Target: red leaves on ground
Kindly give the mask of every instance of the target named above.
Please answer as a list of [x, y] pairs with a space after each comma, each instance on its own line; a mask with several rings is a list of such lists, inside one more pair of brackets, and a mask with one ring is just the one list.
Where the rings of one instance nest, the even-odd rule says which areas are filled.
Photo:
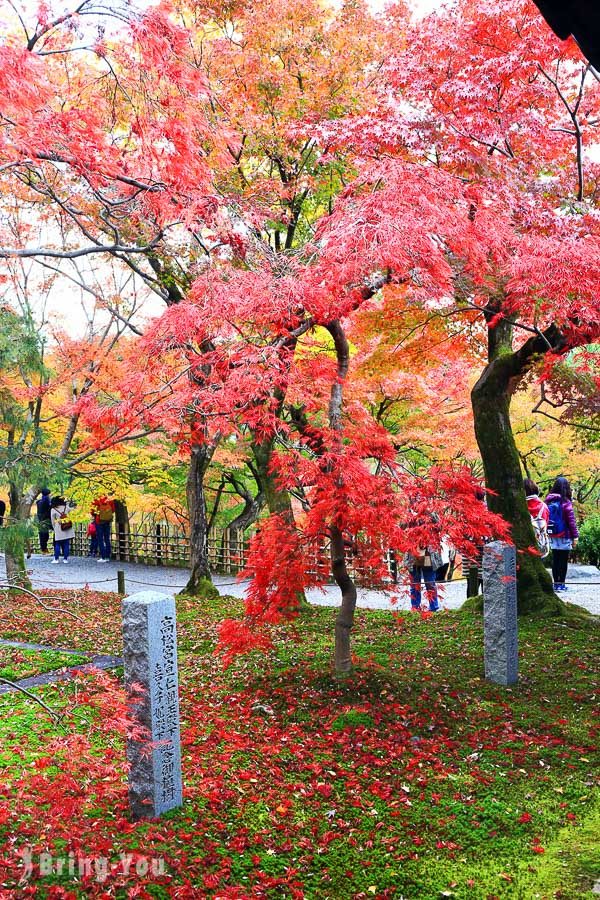
[[272, 639], [259, 628], [252, 628], [250, 624], [233, 619], [225, 619], [219, 625], [217, 631], [219, 638], [220, 648], [226, 648], [222, 658], [224, 665], [230, 664], [235, 656], [255, 650], [266, 650], [272, 646]]
[[[365, 871], [380, 850], [398, 865], [409, 852], [451, 859], [470, 852], [453, 826], [459, 808], [474, 816], [468, 829], [486, 830], [480, 808], [505, 780], [530, 779], [550, 751], [568, 753], [573, 760], [590, 753], [590, 747], [573, 745], [556, 715], [546, 724], [524, 723], [511, 698], [490, 686], [482, 703], [480, 682], [465, 703], [464, 691], [438, 671], [435, 685], [425, 681], [426, 653], [399, 695], [380, 667], [363, 666], [354, 676], [352, 691], [305, 664], [262, 672], [242, 661], [225, 674], [215, 658], [183, 654], [181, 667], [182, 737], [186, 805], [181, 811], [153, 823], [132, 823], [128, 817], [124, 771], [125, 699], [120, 683], [109, 676], [78, 679], [77, 707], [66, 716], [70, 729], [32, 751], [28, 738], [19, 749], [39, 764], [10, 767], [11, 779], [0, 791], [0, 828], [11, 823], [15, 850], [29, 843], [35, 854], [48, 847], [58, 854], [100, 855], [112, 859], [121, 851], [165, 858], [166, 875], [153, 878], [126, 876], [116, 867], [103, 884], [85, 876], [79, 886], [88, 896], [100, 898], [121, 890], [140, 897], [151, 897], [150, 880], [183, 897], [261, 898], [269, 892], [300, 898], [315, 889], [308, 875], [320, 859], [318, 890], [327, 889], [329, 874], [321, 859], [361, 845]], [[194, 601], [180, 600], [180, 642], [197, 640], [203, 617]], [[23, 871], [18, 854], [9, 852], [0, 862], [0, 881], [15, 885]], [[356, 870], [350, 890], [358, 893], [367, 882]], [[529, 839], [531, 852], [542, 854], [541, 834]], [[528, 833], [533, 816], [525, 812], [517, 821]], [[106, 628], [114, 626], [113, 612], [104, 604]], [[286, 872], [272, 867], [281, 857], [286, 860]], [[444, 625], [440, 640], [456, 638]], [[90, 595], [90, 611], [96, 616], [96, 596]], [[214, 619], [208, 620], [209, 634], [214, 637]], [[237, 864], [244, 857], [243, 882]], [[407, 637], [421, 639], [421, 628]], [[510, 828], [509, 814], [499, 821]], [[398, 633], [390, 623], [390, 641]]]

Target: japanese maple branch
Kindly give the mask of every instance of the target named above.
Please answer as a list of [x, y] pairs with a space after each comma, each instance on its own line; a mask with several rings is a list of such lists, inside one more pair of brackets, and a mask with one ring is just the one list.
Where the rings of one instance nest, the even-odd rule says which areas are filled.
[[[391, 272], [383, 273], [376, 273], [363, 285], [358, 289], [358, 296], [353, 306], [353, 310], [359, 308], [362, 303], [365, 302], [377, 293], [383, 286], [391, 281]], [[286, 345], [290, 342], [295, 341], [301, 336], [309, 331], [319, 323], [315, 317], [310, 316], [299, 325], [285, 334], [280, 336], [272, 342], [271, 346], [276, 349]], [[323, 326], [328, 328], [328, 325]]]
[[[88, 293], [96, 300], [98, 297], [98, 293], [88, 286], [83, 280], [76, 278], [63, 270], [42, 261], [38, 260], [39, 265], [58, 274], [62, 277], [64, 277], [80, 288], [84, 292]], [[116, 309], [104, 301], [106, 308], [113, 317], [122, 323], [134, 333], [139, 336], [143, 336], [143, 332], [131, 323], [130, 318], [124, 316]]]
[[151, 434], [158, 433], [162, 430], [158, 427], [117, 437], [102, 444], [101, 448], [93, 448], [81, 454], [75, 459], [69, 462], [69, 468], [72, 468], [97, 453], [102, 452], [118, 444], [136, 440], [146, 437]]
[[0, 683], [9, 685], [14, 689], [18, 691], [34, 701], [48, 712], [57, 723], [61, 720], [62, 716], [55, 710], [48, 705], [40, 698], [19, 684], [6, 678], [0, 676]]
[[[503, 321], [512, 326], [521, 330], [526, 331], [539, 337], [546, 342], [548, 349], [552, 349], [552, 346], [545, 336], [543, 331], [537, 327], [526, 325], [516, 320], [511, 318], [500, 311], [493, 313], [492, 317]], [[488, 315], [490, 314], [490, 310], [485, 307], [480, 306], [468, 300], [462, 300], [464, 305]]]
[[146, 254], [157, 246], [164, 236], [162, 230], [145, 246], [131, 246], [115, 244], [109, 245], [98, 244], [70, 251], [61, 251], [43, 247], [20, 249], [21, 248], [0, 247], [0, 258], [9, 258], [13, 257], [28, 258], [36, 256], [65, 259], [72, 259], [97, 253], [122, 254]]
[[589, 64], [583, 69], [580, 82], [579, 90], [573, 108], [571, 106], [558, 85], [557, 77], [554, 78], [546, 72], [542, 66], [538, 64], [538, 68], [541, 73], [555, 89], [560, 100], [565, 107], [573, 125], [573, 133], [576, 143], [576, 160], [578, 185], [577, 192], [577, 201], [583, 200], [584, 194], [583, 146], [583, 141], [581, 129], [578, 118], [578, 112], [583, 96], [584, 85], [587, 74], [590, 69]]
[[532, 413], [542, 415], [559, 424], [594, 432], [600, 432], [600, 427], [579, 422], [569, 421], [553, 415], [542, 408], [543, 404], [547, 404], [557, 410], [561, 405], [553, 402], [547, 395], [543, 382], [541, 385], [541, 395], [539, 400], [532, 410]]

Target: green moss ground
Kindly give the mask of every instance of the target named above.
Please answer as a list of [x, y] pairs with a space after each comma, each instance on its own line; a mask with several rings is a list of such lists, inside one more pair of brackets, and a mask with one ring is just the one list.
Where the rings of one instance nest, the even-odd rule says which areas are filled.
[[0, 646], [0, 678], [16, 681], [65, 667], [80, 665], [89, 662], [89, 657], [50, 651], [43, 651], [24, 649], [5, 646]]
[[[91, 777], [72, 815], [78, 842], [90, 855], [95, 847], [165, 856], [167, 876], [79, 885], [66, 875], [37, 879], [36, 897], [132, 896], [238, 898], [434, 898], [443, 897], [577, 900], [594, 896], [592, 886], [600, 876], [598, 780], [599, 699], [598, 631], [546, 621], [520, 620], [520, 682], [507, 690], [483, 680], [482, 619], [474, 613], [450, 612], [425, 620], [407, 613], [401, 620], [385, 612], [358, 611], [354, 639], [356, 670], [352, 679], [338, 682], [331, 671], [333, 609], [312, 609], [294, 627], [277, 628], [274, 650], [238, 660], [225, 672], [213, 654], [217, 622], [240, 609], [231, 598], [207, 601], [178, 598], [178, 608], [186, 804], [157, 823], [127, 824], [125, 791], [117, 786], [117, 802], [105, 798], [100, 777]], [[47, 759], [49, 743], [64, 733], [24, 697], [0, 697], [0, 782], [8, 786], [0, 798], [0, 840], [22, 829], [34, 846], [72, 847], [73, 836], [67, 828], [51, 832], [14, 796], [16, 784], [36, 795], [36, 760]], [[98, 651], [118, 652], [117, 600], [107, 594], [99, 617], [97, 595], [88, 601]], [[42, 690], [45, 700], [95, 719], [75, 685], [55, 685]], [[118, 761], [122, 741], [73, 718], [70, 727], [90, 735], [99, 758], [109, 750]], [[27, 639], [45, 642], [57, 623], [38, 618], [29, 624]], [[67, 764], [58, 751], [51, 765], [44, 763], [45, 788], [64, 774]], [[13, 819], [2, 824], [2, 802], [13, 811]], [[78, 595], [78, 610], [86, 618], [86, 597]]]

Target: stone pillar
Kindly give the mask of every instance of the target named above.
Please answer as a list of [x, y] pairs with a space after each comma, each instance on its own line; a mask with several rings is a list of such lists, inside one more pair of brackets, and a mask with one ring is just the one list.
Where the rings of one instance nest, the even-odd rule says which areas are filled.
[[516, 553], [515, 546], [499, 541], [485, 545], [483, 555], [484, 636], [485, 677], [489, 680], [504, 685], [514, 684], [518, 679], [518, 640], [517, 617]]
[[133, 724], [143, 730], [143, 735], [137, 734], [127, 741], [127, 757], [129, 764], [129, 799], [133, 819], [156, 817], [182, 803], [182, 789], [175, 602], [172, 598], [153, 591], [145, 591], [127, 597], [122, 601], [125, 683]]

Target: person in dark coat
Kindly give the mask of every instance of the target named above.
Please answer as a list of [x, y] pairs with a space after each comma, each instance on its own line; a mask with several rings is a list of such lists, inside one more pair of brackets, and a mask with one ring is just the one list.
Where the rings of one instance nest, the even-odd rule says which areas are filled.
[[96, 562], [103, 563], [110, 562], [112, 550], [111, 547], [111, 528], [115, 510], [115, 501], [103, 495], [95, 500], [92, 506], [92, 511], [95, 517], [96, 528], [96, 532], [100, 557]]
[[41, 492], [41, 496], [36, 503], [36, 514], [39, 537], [40, 549], [43, 555], [48, 554], [48, 544], [51, 527], [51, 509], [50, 490], [47, 488], [42, 488]]

